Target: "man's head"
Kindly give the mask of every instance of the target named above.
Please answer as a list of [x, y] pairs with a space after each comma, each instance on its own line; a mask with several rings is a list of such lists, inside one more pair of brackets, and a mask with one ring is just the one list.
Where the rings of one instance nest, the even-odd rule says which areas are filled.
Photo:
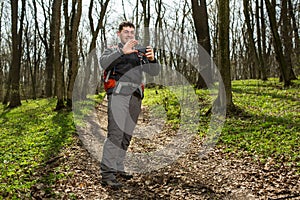
[[135, 39], [135, 27], [133, 23], [126, 21], [122, 22], [119, 26], [119, 29], [117, 33], [122, 43], [124, 44], [130, 40]]

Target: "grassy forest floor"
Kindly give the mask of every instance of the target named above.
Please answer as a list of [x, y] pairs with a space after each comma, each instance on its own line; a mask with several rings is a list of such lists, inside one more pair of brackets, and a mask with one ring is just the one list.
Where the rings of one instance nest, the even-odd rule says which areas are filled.
[[[124, 183], [124, 187], [119, 192], [101, 186], [101, 178], [99, 172], [99, 160], [80, 139], [74, 123], [73, 114], [68, 112], [54, 112], [55, 99], [44, 99], [23, 101], [21, 107], [9, 111], [0, 105], [0, 169], [2, 173], [0, 179], [0, 199], [120, 199], [289, 199], [300, 199], [300, 80], [295, 81], [293, 87], [284, 90], [276, 78], [265, 82], [256, 80], [238, 81], [233, 81], [233, 100], [239, 111], [227, 117], [217, 144], [214, 149], [203, 156], [199, 156], [199, 148], [202, 144], [201, 136], [205, 135], [208, 126], [209, 118], [204, 115], [210, 105], [209, 96], [205, 91], [196, 91], [203, 105], [200, 109], [201, 115], [198, 129], [200, 134], [194, 138], [185, 154], [181, 156], [172, 164], [150, 172], [136, 174], [133, 179]], [[157, 138], [150, 144], [138, 139], [133, 139], [130, 150], [150, 149], [162, 140], [167, 141], [173, 135], [165, 133], [171, 133], [176, 127], [178, 112], [175, 99], [168, 95], [169, 106], [166, 113], [170, 123], [164, 127], [162, 136]], [[147, 126], [151, 105], [159, 104], [167, 93], [148, 89], [144, 100], [143, 115], [137, 128]], [[101, 129], [105, 130], [107, 120], [98, 116], [104, 116], [105, 110], [105, 104], [97, 99], [95, 123], [99, 123]]]

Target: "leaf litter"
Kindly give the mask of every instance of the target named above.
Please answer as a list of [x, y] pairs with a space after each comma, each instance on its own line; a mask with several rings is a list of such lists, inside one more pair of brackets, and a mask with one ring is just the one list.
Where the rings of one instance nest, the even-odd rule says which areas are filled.
[[[135, 173], [134, 178], [128, 181], [120, 180], [125, 186], [118, 190], [101, 186], [101, 181], [98, 152], [97, 148], [85, 145], [91, 141], [91, 137], [77, 137], [74, 145], [63, 149], [59, 156], [47, 165], [39, 170], [35, 177], [39, 180], [31, 189], [31, 196], [35, 199], [153, 199], [200, 199], [211, 200], [215, 199], [234, 200], [251, 200], [300, 199], [300, 178], [298, 170], [295, 165], [287, 165], [283, 163], [276, 163], [276, 161], [270, 158], [266, 163], [262, 163], [247, 154], [247, 152], [239, 152], [237, 157], [237, 153], [224, 151], [225, 147], [219, 145], [204, 155], [200, 156], [199, 152], [202, 142], [199, 137], [195, 137], [189, 147], [187, 152], [171, 164], [159, 169], [153, 171], [142, 173]], [[134, 138], [130, 147], [130, 151], [138, 152], [155, 150], [159, 145], [163, 145], [174, 135], [172, 127], [164, 126], [162, 130], [165, 134], [159, 134], [150, 140], [138, 138]], [[101, 104], [97, 108], [97, 116], [93, 116], [94, 122], [99, 124], [99, 127], [106, 131], [107, 119], [103, 117], [106, 110], [105, 105]], [[140, 127], [149, 122], [147, 108], [143, 107], [143, 111], [138, 123]], [[49, 176], [49, 174], [55, 174], [63, 176], [52, 181], [43, 181], [43, 177]], [[89, 128], [84, 132], [89, 135]]]

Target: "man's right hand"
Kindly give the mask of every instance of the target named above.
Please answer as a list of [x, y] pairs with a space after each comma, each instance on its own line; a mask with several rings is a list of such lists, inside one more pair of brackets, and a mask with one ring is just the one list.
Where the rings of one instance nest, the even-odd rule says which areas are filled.
[[136, 40], [130, 40], [123, 46], [122, 51], [125, 55], [126, 54], [137, 53], [138, 51], [132, 48], [138, 44], [138, 41]]

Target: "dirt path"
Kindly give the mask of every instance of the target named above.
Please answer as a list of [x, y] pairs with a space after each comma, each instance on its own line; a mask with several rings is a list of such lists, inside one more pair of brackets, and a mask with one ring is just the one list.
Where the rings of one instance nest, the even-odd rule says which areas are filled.
[[[65, 178], [59, 180], [51, 186], [52, 193], [46, 192], [46, 186], [42, 184], [36, 185], [32, 190], [32, 195], [37, 199], [51, 199], [55, 194], [58, 199], [208, 199], [235, 199], [239, 200], [266, 199], [272, 200], [279, 199], [300, 199], [300, 176], [296, 174], [296, 168], [282, 165], [275, 168], [275, 161], [270, 159], [266, 164], [261, 164], [255, 161], [245, 153], [240, 152], [238, 153], [244, 155], [238, 158], [232, 153], [223, 153], [222, 147], [216, 147], [206, 155], [200, 157], [198, 153], [201, 146], [201, 140], [198, 138], [194, 138], [186, 153], [180, 157], [174, 162], [164, 167], [153, 171], [142, 173], [135, 173], [133, 179], [127, 182], [123, 181], [124, 186], [121, 190], [115, 191], [109, 188], [102, 187], [99, 166], [100, 152], [105, 135], [94, 135], [92, 129], [96, 129], [100, 128], [105, 134], [107, 122], [106, 115], [106, 105], [102, 104], [97, 107], [96, 111], [88, 121], [90, 125], [82, 129], [77, 144], [63, 151], [60, 158], [45, 168], [43, 173], [48, 173], [60, 166], [56, 173], [61, 173], [65, 174]], [[165, 134], [159, 134], [150, 141], [143, 139], [135, 138], [132, 142], [130, 151], [135, 152], [152, 149], [155, 146], [165, 145], [162, 141], [168, 141], [173, 134], [171, 128], [166, 127], [162, 128], [162, 121], [156, 121], [149, 125], [149, 114], [146, 108], [144, 108], [139, 120], [136, 133], [146, 135], [150, 132], [159, 130]], [[147, 123], [147, 129], [144, 127]]]

